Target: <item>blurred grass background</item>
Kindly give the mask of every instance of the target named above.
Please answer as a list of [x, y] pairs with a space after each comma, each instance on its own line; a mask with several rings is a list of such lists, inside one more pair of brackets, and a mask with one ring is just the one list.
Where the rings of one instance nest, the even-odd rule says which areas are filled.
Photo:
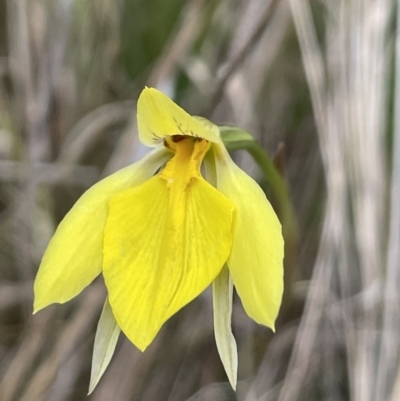
[[[221, 401], [225, 400], [256, 401], [395, 401], [400, 400], [399, 346], [400, 342], [400, 55], [400, 35], [398, 31], [398, 2], [394, 0], [57, 0], [0, 0], [0, 401], [112, 401]], [[41, 256], [56, 226], [83, 191], [104, 176], [140, 158], [147, 151], [137, 140], [135, 102], [144, 85], [160, 88], [191, 113], [206, 117], [221, 125], [237, 125], [253, 133], [284, 175], [292, 198], [297, 220], [285, 223], [286, 249], [286, 292], [275, 335], [252, 322], [243, 311], [238, 298], [234, 301], [233, 326], [239, 349], [239, 380], [237, 394], [230, 389], [215, 347], [210, 292], [205, 293], [170, 320], [144, 355], [125, 339], [120, 340], [114, 360], [92, 396], [86, 397], [95, 329], [104, 298], [104, 287], [99, 280], [69, 304], [52, 306], [32, 317], [33, 281]], [[233, 154], [238, 163], [261, 183], [279, 213], [279, 206], [254, 161], [243, 150]]]

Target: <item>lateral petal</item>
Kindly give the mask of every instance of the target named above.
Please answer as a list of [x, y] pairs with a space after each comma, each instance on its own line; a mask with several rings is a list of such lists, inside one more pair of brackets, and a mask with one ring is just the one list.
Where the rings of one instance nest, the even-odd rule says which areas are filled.
[[93, 354], [92, 358], [91, 375], [88, 396], [92, 393], [103, 375], [111, 360], [115, 350], [120, 332], [121, 331], [113, 315], [107, 298], [106, 300], [98, 324], [95, 337]]
[[233, 300], [233, 286], [229, 271], [226, 265], [221, 272], [213, 282], [213, 294], [214, 330], [217, 348], [226, 373], [229, 381], [233, 389], [236, 390], [237, 380], [238, 359], [236, 342], [231, 329], [232, 306]]
[[110, 212], [105, 231], [103, 273], [109, 296], [109, 301], [118, 324], [129, 339], [142, 351], [151, 343], [165, 321], [202, 292], [218, 275], [228, 257], [231, 248], [232, 238], [231, 230], [233, 209], [232, 203], [201, 178], [194, 178], [182, 193], [172, 194], [173, 190], [162, 177], [158, 175], [139, 186], [125, 191], [113, 197], [110, 203]]
[[232, 160], [221, 141], [214, 149], [217, 173], [217, 189], [232, 201], [236, 209], [234, 225], [234, 236], [231, 254], [228, 260], [228, 265], [233, 281], [247, 314], [258, 323], [265, 325], [274, 330], [274, 326], [281, 302], [283, 291], [283, 267], [284, 245], [281, 229], [281, 225], [273, 209], [258, 184], [238, 167]]
[[145, 88], [138, 99], [137, 114], [139, 137], [142, 143], [148, 146], [155, 146], [166, 137], [176, 135], [182, 135], [203, 138], [211, 142], [219, 142], [219, 130], [217, 126], [205, 119], [193, 117], [175, 103], [161, 92], [153, 88]]
[[60, 223], [47, 248], [38, 271], [34, 285], [35, 300], [34, 305], [34, 313], [52, 303], [64, 303], [80, 293], [101, 272], [103, 253], [103, 235], [108, 213], [108, 203], [112, 196], [130, 187], [140, 184], [153, 175], [158, 168], [170, 157], [171, 153], [164, 148], [154, 151], [140, 161], [122, 169], [97, 183], [85, 192]]

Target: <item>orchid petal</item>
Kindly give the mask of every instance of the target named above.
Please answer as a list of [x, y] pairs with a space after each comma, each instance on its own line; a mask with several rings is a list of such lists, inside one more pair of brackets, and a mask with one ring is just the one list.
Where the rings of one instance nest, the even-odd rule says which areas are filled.
[[148, 146], [155, 146], [161, 142], [163, 138], [175, 135], [182, 135], [206, 139], [210, 142], [219, 142], [219, 130], [217, 126], [205, 119], [197, 118], [190, 115], [165, 95], [161, 92], [153, 88], [145, 88], [138, 99], [137, 114], [139, 137], [142, 143]]
[[98, 324], [95, 337], [93, 354], [92, 359], [91, 375], [88, 395], [92, 393], [103, 375], [110, 362], [115, 350], [120, 333], [120, 329], [113, 315], [113, 314], [107, 298], [106, 300]]
[[258, 184], [238, 167], [232, 160], [221, 141], [214, 149], [217, 173], [217, 187], [219, 191], [232, 201], [235, 207], [234, 238], [231, 253], [227, 263], [235, 286], [248, 315], [258, 323], [265, 325], [274, 330], [274, 326], [281, 302], [283, 290], [283, 258], [284, 244], [281, 229], [281, 225], [273, 209]]
[[213, 299], [214, 321], [214, 332], [218, 351], [229, 381], [233, 389], [236, 391], [238, 362], [237, 347], [236, 342], [231, 329], [232, 304], [233, 300], [233, 284], [227, 267], [225, 266], [221, 272], [213, 282]]
[[35, 280], [34, 287], [35, 298], [34, 305], [34, 313], [52, 303], [65, 303], [77, 295], [101, 273], [103, 254], [103, 234], [108, 214], [108, 204], [112, 196], [126, 189], [139, 184], [151, 177], [162, 164], [169, 158], [171, 153], [164, 149], [156, 150], [140, 161], [120, 170], [99, 182], [84, 193], [60, 223], [44, 255]]
[[110, 201], [110, 212], [105, 231], [103, 272], [113, 313], [119, 325], [128, 338], [142, 351], [151, 343], [165, 321], [202, 292], [215, 278], [221, 270], [230, 252], [232, 241], [231, 227], [232, 223], [233, 206], [228, 200], [202, 178], [193, 177], [184, 191], [177, 191], [161, 176], [157, 175], [141, 185], [118, 194]]

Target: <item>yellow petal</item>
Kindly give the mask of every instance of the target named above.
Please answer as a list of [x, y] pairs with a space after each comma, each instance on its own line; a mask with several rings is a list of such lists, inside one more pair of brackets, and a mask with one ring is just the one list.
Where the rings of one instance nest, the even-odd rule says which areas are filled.
[[139, 137], [142, 143], [149, 146], [155, 146], [165, 137], [176, 135], [182, 135], [203, 138], [211, 142], [219, 142], [219, 131], [218, 127], [207, 120], [193, 117], [175, 103], [161, 92], [153, 88], [145, 88], [138, 99], [137, 114]]
[[231, 229], [233, 209], [232, 204], [214, 188], [201, 178], [193, 177], [184, 191], [177, 192], [172, 178], [167, 181], [160, 174], [141, 185], [118, 194], [110, 201], [110, 212], [105, 232], [104, 263], [103, 272], [109, 295], [109, 301], [118, 324], [129, 339], [142, 351], [150, 344], [165, 321], [202, 292], [218, 275], [229, 255], [232, 238]]
[[231, 159], [222, 142], [214, 147], [217, 172], [217, 188], [235, 205], [234, 237], [231, 254], [228, 261], [228, 265], [233, 281], [247, 314], [257, 322], [266, 325], [274, 330], [274, 324], [280, 307], [283, 291], [283, 265], [284, 245], [280, 223], [273, 209], [258, 184], [238, 167]]
[[233, 287], [228, 268], [225, 266], [217, 277], [213, 283], [213, 299], [214, 321], [214, 332], [218, 351], [229, 381], [233, 389], [236, 390], [237, 379], [238, 359], [236, 342], [231, 330], [231, 323], [233, 295]]
[[106, 299], [97, 328], [95, 337], [92, 361], [90, 382], [88, 395], [92, 393], [97, 385], [109, 364], [114, 353], [120, 333], [120, 329], [113, 315], [108, 299]]
[[158, 168], [170, 157], [170, 152], [165, 149], [161, 149], [153, 152], [140, 161], [121, 170], [97, 183], [83, 194], [59, 225], [44, 255], [35, 280], [34, 289], [35, 296], [34, 307], [34, 313], [52, 303], [64, 303], [78, 294], [101, 272], [102, 264], [103, 234], [108, 212], [108, 202], [114, 194], [141, 183], [153, 175]]

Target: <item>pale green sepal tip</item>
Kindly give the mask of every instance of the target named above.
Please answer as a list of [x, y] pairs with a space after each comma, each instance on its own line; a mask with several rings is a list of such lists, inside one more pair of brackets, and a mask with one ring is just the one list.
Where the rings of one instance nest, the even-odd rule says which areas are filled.
[[88, 395], [90, 395], [94, 390], [109, 364], [114, 353], [117, 342], [121, 331], [115, 319], [107, 298], [104, 305], [95, 336], [94, 348], [92, 360], [91, 375]]
[[225, 265], [218, 277], [213, 281], [213, 299], [214, 321], [214, 330], [217, 347], [220, 357], [229, 381], [233, 389], [236, 391], [238, 362], [237, 347], [236, 342], [231, 330], [231, 322], [233, 295], [233, 284], [227, 266]]
[[[233, 284], [226, 264], [221, 272], [214, 281], [212, 286], [213, 290], [214, 329], [217, 348], [219, 354], [229, 381], [233, 389], [236, 391], [238, 360], [236, 342], [231, 331], [231, 322], [233, 295]], [[204, 163], [207, 180], [216, 187], [217, 183], [216, 169], [214, 156], [214, 152], [212, 151], [207, 153]]]
[[225, 146], [230, 146], [228, 145], [237, 142], [249, 141], [254, 142], [254, 137], [248, 132], [238, 127], [230, 126], [219, 126], [220, 134], [220, 136]]

